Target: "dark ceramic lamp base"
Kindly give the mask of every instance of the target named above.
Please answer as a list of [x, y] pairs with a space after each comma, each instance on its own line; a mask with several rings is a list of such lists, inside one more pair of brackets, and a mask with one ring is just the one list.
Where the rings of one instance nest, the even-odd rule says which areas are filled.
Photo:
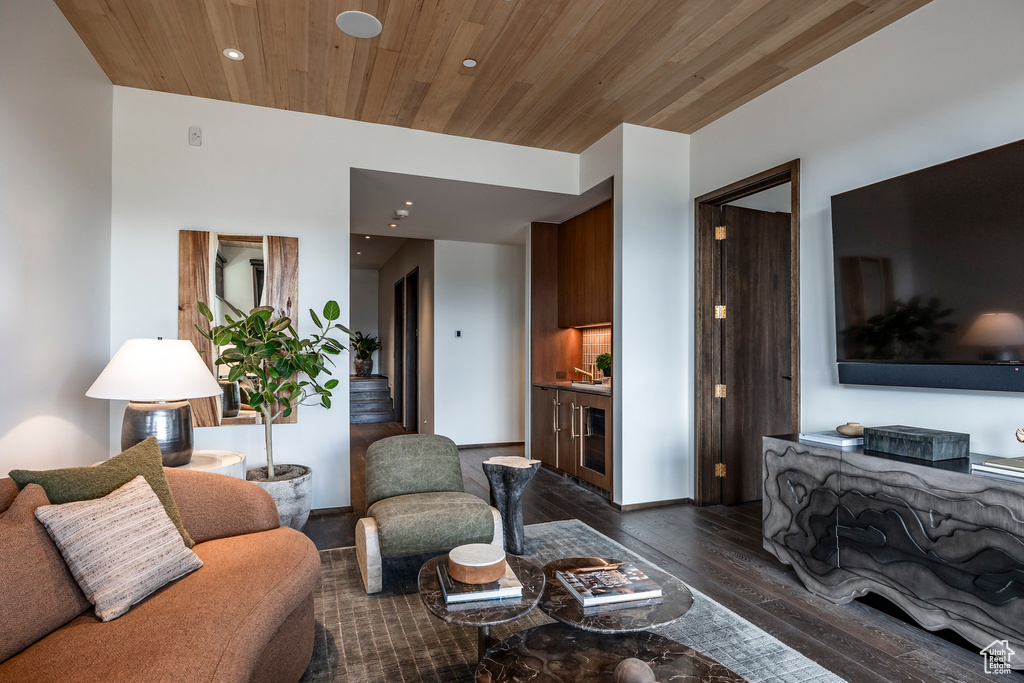
[[191, 409], [188, 401], [150, 402], [132, 401], [126, 407], [122, 426], [121, 447], [123, 451], [152, 436], [157, 438], [165, 467], [173, 467], [190, 463], [193, 451], [193, 435]]

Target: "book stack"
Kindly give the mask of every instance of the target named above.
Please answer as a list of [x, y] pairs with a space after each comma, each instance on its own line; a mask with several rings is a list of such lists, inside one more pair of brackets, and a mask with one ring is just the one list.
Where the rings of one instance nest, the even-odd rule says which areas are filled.
[[978, 474], [990, 477], [1014, 481], [1024, 482], [1024, 457], [1019, 457], [1015, 458], [1007, 458], [987, 460], [982, 463], [971, 463], [971, 469], [972, 474]]
[[454, 605], [477, 602], [521, 597], [524, 587], [506, 561], [505, 567], [505, 574], [498, 580], [490, 583], [480, 584], [463, 583], [450, 578], [446, 562], [438, 562], [437, 567], [439, 581], [446, 605]]
[[804, 442], [841, 448], [846, 448], [863, 445], [864, 441], [864, 436], [852, 436], [844, 435], [837, 431], [833, 430], [816, 432], [799, 433], [798, 438], [800, 442]]
[[662, 597], [662, 589], [660, 585], [631, 563], [619, 563], [607, 565], [556, 571], [555, 575], [568, 592], [586, 608], [596, 606], [658, 599]]

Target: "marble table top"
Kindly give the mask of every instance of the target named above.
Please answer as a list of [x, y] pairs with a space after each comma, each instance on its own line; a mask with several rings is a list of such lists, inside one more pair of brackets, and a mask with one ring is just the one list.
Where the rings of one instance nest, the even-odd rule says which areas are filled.
[[554, 575], [554, 571], [618, 563], [616, 559], [592, 558], [568, 558], [554, 561], [544, 567], [545, 585], [539, 608], [556, 620], [583, 630], [609, 634], [642, 631], [676, 621], [687, 613], [693, 604], [693, 595], [682, 582], [668, 574], [639, 563], [633, 563], [662, 586], [663, 595], [661, 599], [641, 601], [627, 606], [620, 604], [585, 608], [561, 583]]
[[739, 683], [745, 680], [730, 669], [684, 645], [650, 632], [609, 635], [576, 629], [564, 624], [556, 623], [520, 631], [489, 649], [476, 670], [476, 683], [495, 683], [528, 681], [532, 683], [584, 683], [594, 681], [610, 682], [616, 666], [624, 659], [634, 657], [650, 665], [659, 683]]
[[533, 460], [518, 456], [494, 456], [484, 461], [484, 464], [488, 464], [514, 468], [528, 468], [540, 465], [540, 460]]
[[449, 560], [446, 554], [431, 559], [421, 567], [418, 578], [419, 593], [429, 611], [446, 622], [466, 626], [491, 626], [506, 623], [524, 616], [536, 606], [545, 586], [544, 573], [534, 564], [517, 556], [507, 555], [506, 560], [524, 587], [522, 598], [513, 598], [446, 605], [437, 573], [437, 564]]

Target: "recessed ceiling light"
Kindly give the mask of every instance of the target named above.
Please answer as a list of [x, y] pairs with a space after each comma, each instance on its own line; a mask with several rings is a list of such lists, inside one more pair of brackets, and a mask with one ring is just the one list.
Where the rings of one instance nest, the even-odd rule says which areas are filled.
[[370, 238], [371, 240], [371, 236], [367, 235], [366, 237], [365, 235], [365, 239], [369, 240]]
[[359, 11], [347, 11], [337, 15], [336, 22], [339, 28], [346, 34], [356, 38], [372, 38], [380, 34], [382, 30], [382, 23], [375, 17], [367, 13]]
[[392, 223], [388, 225], [392, 228], [396, 228], [398, 227], [397, 224], [393, 223]]
[[240, 61], [244, 59], [244, 55], [241, 51], [232, 48], [228, 48], [223, 50], [223, 54], [228, 58], [235, 61]]
[[477, 66], [477, 61], [473, 59], [465, 59], [463, 62], [463, 66], [470, 68]]
[[406, 200], [405, 205], [410, 206], [411, 206], [415, 203], [411, 201], [407, 201]]
[[362, 253], [361, 251], [357, 251], [357, 255], [361, 255]]

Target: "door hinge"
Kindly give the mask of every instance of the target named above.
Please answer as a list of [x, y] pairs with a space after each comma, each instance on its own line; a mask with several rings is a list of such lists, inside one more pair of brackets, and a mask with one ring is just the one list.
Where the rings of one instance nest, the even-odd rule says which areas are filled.
[[726, 305], [716, 305], [714, 310], [716, 319], [724, 319], [727, 317], [726, 312]]
[[715, 398], [726, 398], [726, 384], [716, 384], [714, 388], [714, 394]]
[[725, 240], [727, 236], [727, 229], [725, 225], [720, 226], [715, 226], [715, 240]]
[[726, 477], [726, 471], [727, 471], [725, 463], [715, 463], [715, 469], [714, 476], [718, 478], [722, 478]]

